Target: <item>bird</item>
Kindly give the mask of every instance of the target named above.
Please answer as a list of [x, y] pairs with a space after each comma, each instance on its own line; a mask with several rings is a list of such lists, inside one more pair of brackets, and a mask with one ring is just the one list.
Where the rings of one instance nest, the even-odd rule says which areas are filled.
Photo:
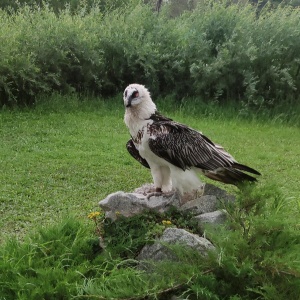
[[223, 147], [213, 142], [201, 132], [196, 130], [165, 116], [158, 111], [155, 103], [153, 102], [149, 91], [144, 85], [134, 83], [127, 86], [124, 91], [123, 96], [125, 110], [124, 121], [129, 130], [131, 137], [126, 144], [126, 147], [131, 156], [137, 160], [143, 166], [150, 169], [154, 184], [155, 195], [168, 194], [175, 190], [179, 191], [182, 195], [198, 189], [204, 186], [197, 175], [199, 173], [209, 178], [223, 183], [235, 185], [239, 187], [243, 182], [253, 182], [257, 181], [255, 176], [247, 174], [261, 175], [257, 170], [237, 162], [232, 155], [225, 151]]

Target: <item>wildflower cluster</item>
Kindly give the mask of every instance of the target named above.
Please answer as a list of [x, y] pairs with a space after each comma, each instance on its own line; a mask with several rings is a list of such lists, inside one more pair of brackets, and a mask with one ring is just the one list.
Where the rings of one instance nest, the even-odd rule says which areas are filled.
[[162, 223], [163, 225], [168, 226], [172, 225], [172, 222], [169, 220], [163, 220]]
[[99, 238], [100, 245], [102, 245], [104, 246], [103, 238], [104, 232], [104, 223], [103, 223], [105, 219], [105, 214], [102, 210], [101, 212], [97, 211], [96, 212], [92, 212], [88, 214], [88, 218], [92, 220], [94, 220], [96, 228], [95, 230]]
[[92, 212], [88, 214], [88, 218], [91, 219], [95, 219], [99, 216], [103, 214], [102, 212]]

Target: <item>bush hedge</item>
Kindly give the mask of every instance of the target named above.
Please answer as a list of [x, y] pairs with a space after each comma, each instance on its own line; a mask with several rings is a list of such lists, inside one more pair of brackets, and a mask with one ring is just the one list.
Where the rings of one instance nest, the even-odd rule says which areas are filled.
[[127, 84], [134, 82], [146, 84], [154, 94], [174, 94], [178, 99], [189, 96], [205, 99], [214, 99], [221, 102], [228, 100], [243, 101], [246, 105], [259, 107], [286, 106], [297, 101], [300, 87], [300, 9], [286, 6], [278, 6], [275, 10], [265, 6], [258, 15], [255, 6], [248, 4], [232, 4], [228, 5], [228, 1], [199, 1], [196, 9], [186, 12], [175, 18], [169, 18], [168, 5], [158, 14], [154, 12], [152, 7], [137, 0], [130, 0], [127, 4], [103, 13], [99, 3], [92, 6], [81, 4], [74, 13], [68, 6], [56, 13], [47, 3], [40, 6], [23, 6], [14, 11], [0, 10], [0, 105], [32, 104], [38, 94], [56, 91], [63, 92], [86, 92], [104, 96], [109, 96], [121, 92]]

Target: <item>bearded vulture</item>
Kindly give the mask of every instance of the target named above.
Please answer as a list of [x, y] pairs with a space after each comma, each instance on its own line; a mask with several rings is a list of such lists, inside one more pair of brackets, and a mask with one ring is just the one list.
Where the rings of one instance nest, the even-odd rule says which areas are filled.
[[197, 190], [202, 185], [196, 173], [199, 172], [211, 179], [223, 182], [229, 184], [238, 185], [245, 181], [256, 181], [256, 178], [243, 172], [244, 171], [260, 176], [259, 172], [245, 165], [239, 163], [219, 145], [214, 143], [201, 133], [187, 126], [174, 121], [158, 112], [155, 104], [152, 100], [149, 92], [143, 85], [137, 84], [131, 84], [125, 89], [123, 97], [125, 108], [125, 115], [124, 120], [129, 130], [131, 137], [126, 146], [130, 154], [145, 167], [150, 168], [154, 183], [155, 188], [157, 193], [170, 193], [173, 189], [177, 189], [182, 194], [193, 190]]

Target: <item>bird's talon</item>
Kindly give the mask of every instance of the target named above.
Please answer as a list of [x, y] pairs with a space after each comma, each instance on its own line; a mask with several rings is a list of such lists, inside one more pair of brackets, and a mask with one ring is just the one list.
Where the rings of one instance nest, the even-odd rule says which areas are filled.
[[146, 200], [150, 200], [151, 197], [157, 197], [162, 196], [163, 193], [161, 192], [152, 192], [154, 193], [149, 193], [146, 198], [148, 199]]
[[151, 197], [159, 197], [161, 196], [166, 197], [170, 197], [174, 195], [174, 192], [173, 191], [164, 193], [165, 192], [159, 191], [161, 192], [153, 192], [148, 194], [146, 198], [148, 199], [146, 200], [150, 200]]

